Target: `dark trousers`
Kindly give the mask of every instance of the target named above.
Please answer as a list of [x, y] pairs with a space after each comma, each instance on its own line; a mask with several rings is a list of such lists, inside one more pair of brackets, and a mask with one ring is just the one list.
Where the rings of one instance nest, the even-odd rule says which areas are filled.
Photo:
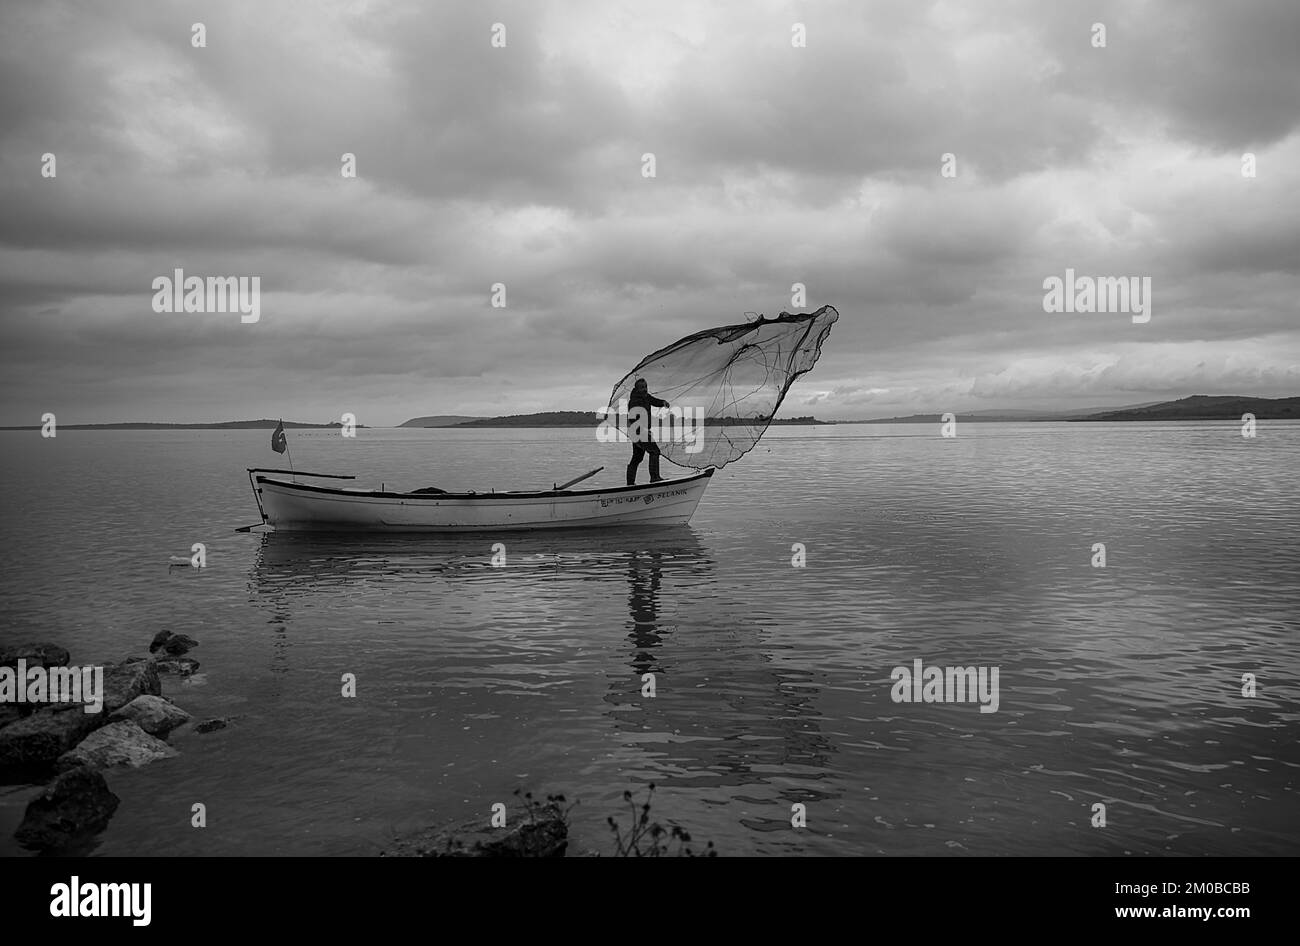
[[651, 482], [660, 479], [659, 461], [660, 457], [660, 449], [654, 441], [640, 442], [634, 441], [632, 458], [627, 467], [627, 485], [634, 485], [637, 471], [644, 455], [649, 453], [649, 470]]

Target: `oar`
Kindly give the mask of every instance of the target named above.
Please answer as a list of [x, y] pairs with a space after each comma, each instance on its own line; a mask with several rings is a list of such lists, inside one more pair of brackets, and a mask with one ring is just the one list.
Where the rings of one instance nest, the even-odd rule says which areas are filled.
[[556, 491], [564, 490], [590, 477], [603, 470], [603, 465], [590, 471], [574, 479], [569, 481], [562, 485], [557, 485], [552, 488]]

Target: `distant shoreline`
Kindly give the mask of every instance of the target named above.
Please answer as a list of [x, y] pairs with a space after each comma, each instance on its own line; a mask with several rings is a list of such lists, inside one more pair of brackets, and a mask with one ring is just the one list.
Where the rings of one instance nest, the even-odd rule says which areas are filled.
[[[956, 419], [965, 423], [1107, 422], [1114, 421], [1203, 421], [1240, 422], [1244, 414], [1253, 414], [1257, 420], [1300, 419], [1300, 397], [1276, 398], [1195, 395], [1177, 400], [1102, 411], [996, 411], [951, 412]], [[529, 414], [471, 418], [464, 415], [437, 415], [415, 418], [397, 426], [379, 428], [357, 424], [358, 429], [500, 429], [585, 428], [598, 426], [603, 420], [594, 412], [555, 411]], [[210, 423], [172, 423], [134, 422], [95, 424], [59, 424], [60, 430], [274, 430], [282, 421], [261, 419]], [[861, 420], [821, 420], [811, 416], [774, 419], [771, 426], [823, 426], [879, 424], [942, 424], [946, 414], [934, 413]], [[755, 422], [743, 418], [718, 417], [705, 420], [705, 426], [738, 426]], [[283, 421], [284, 429], [340, 429], [342, 423], [315, 424]], [[0, 426], [1, 431], [40, 431], [44, 425]], [[420, 423], [424, 421], [446, 421], [438, 423]]]
[[[1300, 397], [1278, 398], [1274, 399], [1244, 396], [1217, 396], [1193, 395], [1179, 400], [1100, 411], [1006, 411], [988, 410], [968, 413], [952, 412], [959, 421], [990, 423], [1149, 421], [1207, 421], [1240, 422], [1244, 414], [1251, 413], [1259, 420], [1300, 419]], [[943, 423], [943, 415], [936, 413], [839, 423]]]
[[[175, 423], [129, 422], [94, 424], [57, 424], [57, 430], [143, 430], [166, 429], [187, 430], [210, 429], [235, 430], [274, 430], [282, 422], [278, 421], [232, 421], [213, 423]], [[340, 429], [343, 425], [337, 422], [326, 424], [316, 424], [293, 422], [283, 422], [284, 429]], [[0, 426], [0, 430], [20, 431], [43, 430], [43, 424], [15, 426]], [[356, 428], [363, 428], [368, 425], [356, 424]]]
[[[957, 420], [962, 423], [1002, 424], [1142, 422], [1155, 423], [1204, 422], [1240, 423], [1240, 417], [1204, 416], [1172, 417], [1124, 417], [1120, 418], [1078, 417], [1041, 417], [1021, 418], [966, 416], [956, 414]], [[275, 429], [206, 424], [83, 424], [58, 426], [60, 431], [220, 430], [270, 430]], [[585, 429], [593, 425], [567, 424], [497, 424], [455, 425], [424, 427], [357, 425], [357, 429], [378, 430], [506, 430]], [[932, 417], [919, 415], [915, 418], [895, 418], [871, 420], [820, 420], [813, 422], [774, 421], [770, 426], [777, 427], [861, 426], [882, 425], [928, 425], [941, 423], [940, 414]], [[286, 423], [285, 429], [317, 430], [337, 429], [340, 425], [320, 425], [300, 424], [291, 426]], [[41, 425], [0, 426], [0, 431], [41, 431]], [[1257, 416], [1257, 420], [1300, 420], [1298, 416]], [[721, 426], [710, 423], [708, 427]]]

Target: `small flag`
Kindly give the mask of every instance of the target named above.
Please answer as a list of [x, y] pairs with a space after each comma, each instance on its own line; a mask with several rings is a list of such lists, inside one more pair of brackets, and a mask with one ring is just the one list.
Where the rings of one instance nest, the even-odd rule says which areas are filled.
[[287, 438], [283, 426], [282, 418], [272, 436], [271, 443], [272, 449], [278, 453], [284, 453], [287, 448]]

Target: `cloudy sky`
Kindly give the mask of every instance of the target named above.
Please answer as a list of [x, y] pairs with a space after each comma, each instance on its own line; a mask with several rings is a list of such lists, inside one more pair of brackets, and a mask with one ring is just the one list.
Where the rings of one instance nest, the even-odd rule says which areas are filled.
[[[807, 286], [807, 310], [831, 302], [842, 314], [817, 369], [793, 388], [782, 411], [845, 419], [927, 411], [1120, 405], [1205, 393], [1300, 395], [1300, 5], [1291, 0], [1125, 2], [611, 2], [112, 2], [3, 4], [0, 22], [0, 424], [35, 424], [50, 410], [64, 423], [284, 418], [391, 425], [418, 414], [594, 409], [642, 356], [695, 330], [792, 308], [791, 285]], [[1152, 277], [1151, 321], [1137, 325], [1124, 313], [1045, 313], [1043, 281], [1068, 269], [1091, 275]], [[261, 321], [244, 325], [238, 313], [154, 312], [152, 280], [179, 268], [189, 275], [261, 276]], [[506, 284], [506, 308], [491, 306], [492, 284]], [[356, 178], [341, 175], [343, 153], [356, 155]], [[1244, 153], [1255, 154], [1256, 177], [1242, 176]], [[956, 177], [941, 174], [944, 153], [955, 155]], [[193, 46], [193, 23], [203, 23], [207, 47]], [[655, 178], [643, 177], [644, 153], [655, 154]], [[44, 154], [55, 154], [55, 177], [42, 176]]]

